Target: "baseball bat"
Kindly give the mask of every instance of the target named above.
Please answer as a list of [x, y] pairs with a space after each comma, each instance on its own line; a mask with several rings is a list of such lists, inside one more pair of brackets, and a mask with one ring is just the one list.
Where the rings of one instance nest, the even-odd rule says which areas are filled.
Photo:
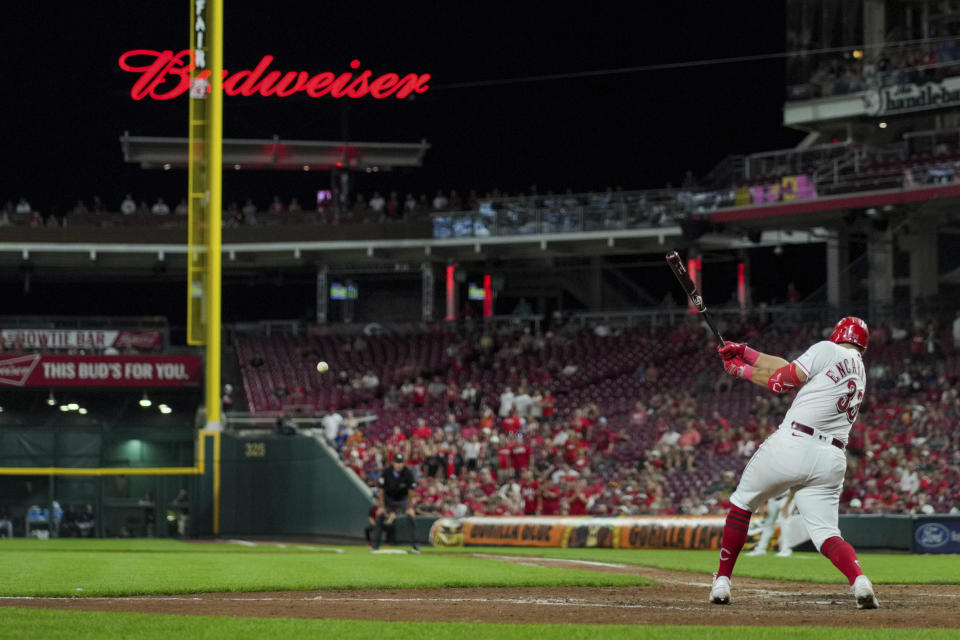
[[681, 259], [676, 251], [672, 251], [664, 257], [685, 292], [698, 310], [721, 345], [725, 343], [704, 303], [702, 298], [683, 264]]

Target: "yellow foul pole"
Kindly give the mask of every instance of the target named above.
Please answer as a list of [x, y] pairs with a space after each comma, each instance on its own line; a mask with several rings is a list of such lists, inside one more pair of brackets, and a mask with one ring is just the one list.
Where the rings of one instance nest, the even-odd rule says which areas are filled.
[[220, 382], [221, 346], [221, 266], [222, 184], [223, 95], [222, 86], [223, 52], [223, 0], [208, 0], [209, 17], [210, 69], [209, 125], [207, 145], [207, 161], [209, 200], [207, 211], [207, 275], [205, 296], [206, 364], [206, 412], [208, 429], [221, 429]]

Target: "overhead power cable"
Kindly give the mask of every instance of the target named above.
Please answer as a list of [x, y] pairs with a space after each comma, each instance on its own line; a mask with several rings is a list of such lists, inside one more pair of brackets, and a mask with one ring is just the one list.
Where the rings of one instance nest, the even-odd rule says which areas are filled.
[[[458, 82], [436, 85], [432, 86], [432, 90], [472, 88], [597, 77], [666, 70], [701, 67], [778, 59], [803, 56], [849, 52], [861, 50], [956, 41], [956, 36], [928, 39], [906, 40], [873, 44], [865, 44], [804, 50], [778, 52], [728, 57], [624, 67], [576, 72], [569, 72], [535, 75], [518, 77]], [[914, 68], [922, 69], [954, 65], [959, 62], [951, 62], [919, 66]]]

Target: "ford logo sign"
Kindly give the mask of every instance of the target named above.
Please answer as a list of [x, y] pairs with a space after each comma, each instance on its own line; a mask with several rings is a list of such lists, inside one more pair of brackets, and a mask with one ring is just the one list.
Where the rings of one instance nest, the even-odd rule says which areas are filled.
[[915, 533], [915, 539], [918, 545], [928, 548], [938, 548], [947, 544], [950, 539], [949, 529], [941, 523], [929, 522], [918, 527]]

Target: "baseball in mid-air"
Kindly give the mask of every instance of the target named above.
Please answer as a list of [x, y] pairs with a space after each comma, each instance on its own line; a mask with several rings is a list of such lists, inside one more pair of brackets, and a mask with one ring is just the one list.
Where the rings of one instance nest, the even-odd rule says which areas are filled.
[[329, 368], [328, 364], [324, 361], [321, 361], [317, 363], [316, 368], [319, 373], [323, 373], [327, 372]]

